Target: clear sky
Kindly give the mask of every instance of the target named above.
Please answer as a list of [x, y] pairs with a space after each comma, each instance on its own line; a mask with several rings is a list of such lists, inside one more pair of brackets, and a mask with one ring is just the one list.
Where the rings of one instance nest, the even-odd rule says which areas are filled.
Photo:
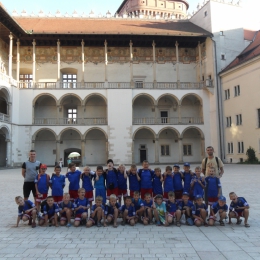
[[[95, 14], [100, 14], [105, 15], [108, 10], [113, 14], [115, 13], [118, 7], [119, 7], [123, 0], [72, 0], [74, 1], [66, 0], [0, 0], [5, 7], [10, 13], [15, 10], [19, 13], [23, 10], [30, 14], [32, 11], [36, 14], [41, 10], [46, 13], [50, 12], [53, 14], [58, 10], [63, 14], [67, 13], [70, 14], [75, 10], [80, 14], [85, 13], [86, 15], [90, 13], [91, 10], [93, 10]], [[256, 29], [260, 29], [260, 20], [259, 16], [260, 4], [260, 0], [242, 0], [245, 12], [245, 16], [240, 18], [248, 20], [248, 22], [257, 21]], [[187, 0], [190, 5], [188, 12], [192, 13], [192, 11], [196, 9], [198, 2], [202, 2], [205, 0]], [[238, 0], [233, 0], [234, 3], [238, 2]], [[225, 0], [230, 1], [232, 0]]]

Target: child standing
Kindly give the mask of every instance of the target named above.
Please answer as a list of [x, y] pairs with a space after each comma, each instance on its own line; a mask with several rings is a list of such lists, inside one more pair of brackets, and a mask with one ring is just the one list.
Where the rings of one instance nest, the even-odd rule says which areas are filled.
[[206, 221], [206, 218], [208, 214], [208, 207], [203, 203], [203, 199], [201, 195], [197, 195], [195, 198], [195, 203], [192, 209], [192, 213], [194, 220], [195, 225], [198, 227], [200, 227], [203, 223], [206, 228], [208, 225]]
[[73, 201], [78, 198], [78, 189], [80, 188], [79, 185], [81, 173], [79, 170], [76, 170], [76, 165], [74, 163], [70, 163], [68, 167], [70, 170], [71, 171], [67, 172], [66, 176], [68, 179], [70, 183], [69, 186], [69, 192], [71, 201]]
[[[113, 161], [112, 160], [108, 160], [108, 164], [107, 165], [108, 169], [106, 171], [106, 182], [107, 194], [107, 198], [105, 199], [109, 199], [109, 198], [111, 194], [116, 194], [114, 195], [118, 196], [118, 172], [114, 167]], [[107, 200], [103, 200], [105, 204], [105, 202]]]
[[48, 221], [51, 221], [49, 225], [49, 226], [56, 225], [54, 226], [58, 227], [58, 217], [57, 215], [59, 211], [59, 208], [57, 204], [53, 202], [55, 201], [54, 200], [52, 196], [48, 196], [46, 202], [47, 202], [45, 206], [43, 208], [43, 217], [40, 219], [39, 224], [41, 226], [45, 225], [46, 226], [48, 225]]
[[86, 189], [85, 190], [85, 196], [88, 200], [90, 204], [91, 207], [92, 205], [92, 201], [94, 200], [93, 191], [93, 187], [92, 183], [93, 175], [92, 176], [90, 167], [86, 166], [85, 168], [84, 166], [83, 172], [81, 176], [82, 182], [82, 188]]
[[61, 226], [65, 226], [70, 227], [71, 225], [71, 219], [72, 213], [74, 210], [74, 204], [70, 201], [70, 197], [69, 193], [64, 193], [63, 197], [63, 201], [59, 204], [60, 212], [60, 224]]
[[230, 192], [229, 194], [231, 202], [229, 209], [229, 224], [232, 224], [231, 219], [231, 218], [235, 218], [237, 219], [237, 223], [235, 224], [241, 224], [242, 220], [239, 218], [242, 217], [244, 218], [244, 221], [245, 227], [249, 227], [251, 226], [247, 223], [249, 215], [249, 205], [245, 199], [246, 198], [240, 197], [238, 197], [235, 192]]
[[192, 194], [192, 198], [194, 198], [198, 195], [200, 195], [202, 197], [204, 196], [205, 182], [203, 177], [201, 177], [201, 167], [197, 166], [195, 169], [195, 177], [194, 175], [191, 181], [191, 190], [193, 191]]
[[[220, 219], [219, 220], [220, 226], [225, 226], [224, 222], [223, 221], [226, 217], [226, 213], [228, 210], [228, 206], [226, 204], [226, 198], [224, 196], [220, 196], [218, 199], [218, 201], [212, 204], [211, 208], [211, 212], [209, 220], [209, 225], [212, 227], [217, 219], [216, 214], [218, 213]], [[215, 172], [215, 169], [214, 170]]]
[[183, 169], [184, 171], [182, 172], [183, 180], [184, 184], [183, 191], [186, 192], [190, 193], [191, 187], [190, 188], [191, 184], [191, 181], [194, 174], [193, 173], [190, 169], [190, 164], [188, 163], [184, 163]]
[[129, 183], [130, 195], [133, 199], [134, 196], [134, 192], [137, 191], [139, 192], [140, 190], [140, 178], [138, 174], [136, 165], [131, 165], [131, 167], [129, 171], [128, 172]]
[[50, 180], [50, 186], [52, 190], [52, 195], [56, 203], [61, 203], [63, 199], [63, 190], [65, 186], [65, 181], [66, 177], [65, 176], [60, 174], [61, 170], [61, 167], [57, 165], [56, 167], [55, 165], [54, 172], [55, 172], [52, 176]]
[[127, 195], [127, 175], [126, 171], [125, 166], [121, 164], [120, 166], [119, 164], [118, 179], [118, 196], [120, 204], [121, 202], [121, 201], [122, 195], [124, 199]]
[[179, 170], [180, 170], [180, 166], [177, 164], [175, 164], [173, 168], [174, 169], [173, 176], [173, 180], [175, 196], [176, 201], [178, 202], [182, 200], [183, 187], [182, 184], [182, 175]]
[[81, 224], [86, 226], [86, 222], [88, 214], [88, 210], [90, 207], [89, 203], [87, 198], [85, 198], [85, 190], [84, 188], [80, 188], [78, 191], [78, 198], [74, 201], [75, 215], [74, 226], [77, 227]]
[[15, 196], [15, 202], [17, 203], [18, 207], [18, 216], [16, 226], [17, 228], [21, 219], [23, 220], [23, 222], [29, 221], [28, 225], [32, 225], [32, 229], [36, 227], [36, 215], [37, 211], [36, 207], [33, 202], [29, 201], [31, 200], [24, 201], [24, 200], [21, 196], [17, 196], [16, 198]]
[[167, 215], [167, 221], [169, 224], [173, 223], [173, 218], [181, 219], [181, 213], [179, 210], [177, 213], [178, 206], [175, 200], [175, 195], [172, 191], [168, 193], [168, 201], [166, 203], [166, 209], [168, 214]]
[[157, 195], [155, 198], [155, 202], [153, 204], [153, 211], [157, 224], [155, 225], [160, 226], [162, 225], [167, 226], [169, 225], [167, 221], [167, 214], [165, 202], [163, 202], [163, 196], [161, 195]]
[[46, 175], [47, 165], [45, 164], [41, 164], [39, 172], [35, 179], [35, 183], [36, 195], [37, 195], [36, 200], [36, 206], [38, 211], [40, 211], [40, 206], [41, 202], [45, 200], [47, 198], [49, 186], [50, 184], [50, 177], [47, 173]]
[[163, 177], [161, 173], [161, 169], [160, 168], [156, 168], [154, 169], [153, 182], [152, 180], [153, 186], [153, 197], [155, 197], [157, 195], [163, 195], [162, 182], [163, 184]]
[[101, 227], [101, 221], [103, 218], [103, 226], [106, 227], [105, 212], [105, 207], [101, 204], [103, 203], [103, 199], [101, 196], [97, 196], [95, 199], [95, 205], [92, 206], [91, 211], [90, 217], [87, 223], [87, 226], [88, 228], [94, 225], [97, 225], [97, 227]]
[[174, 184], [173, 179], [172, 168], [171, 166], [167, 166], [165, 170], [164, 179], [164, 192], [163, 197], [164, 201], [167, 201], [168, 199], [168, 194], [169, 192], [173, 192], [174, 190]]
[[134, 195], [132, 199], [132, 206], [134, 206], [136, 214], [135, 215], [135, 223], [136, 223], [141, 220], [142, 215], [143, 217], [144, 210], [144, 206], [143, 202], [140, 198], [140, 192], [135, 190]]
[[153, 216], [153, 209], [152, 211], [153, 203], [153, 199], [151, 198], [151, 194], [147, 193], [145, 194], [145, 198], [143, 202], [144, 207], [143, 222], [144, 225], [153, 224], [152, 222]]
[[121, 225], [125, 226], [126, 223], [128, 223], [132, 226], [136, 225], [135, 224], [135, 215], [136, 215], [134, 206], [130, 205], [132, 204], [132, 198], [129, 196], [128, 195], [125, 199], [125, 203], [122, 207], [121, 205], [120, 212], [121, 210], [123, 217], [123, 221], [122, 219]]
[[109, 200], [108, 204], [106, 205], [105, 212], [107, 223], [110, 224], [113, 220], [113, 227], [116, 228], [117, 228], [117, 220], [119, 212], [120, 205], [121, 204], [117, 203], [117, 198], [115, 194], [111, 194]]
[[95, 175], [94, 176], [94, 183], [95, 193], [95, 197], [101, 196], [103, 199], [104, 204], [106, 201], [107, 196], [106, 195], [106, 188], [105, 184], [106, 180], [106, 175], [103, 170], [103, 167], [101, 166], [97, 166], [97, 170]]

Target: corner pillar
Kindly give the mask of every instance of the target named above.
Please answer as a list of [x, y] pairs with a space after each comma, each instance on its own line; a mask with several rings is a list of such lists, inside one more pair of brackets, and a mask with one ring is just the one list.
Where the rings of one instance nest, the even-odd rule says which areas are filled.
[[56, 141], [56, 162], [59, 162], [60, 160], [60, 141]]
[[159, 163], [159, 145], [158, 140], [159, 142], [158, 137], [156, 137], [155, 142], [155, 163]]
[[179, 138], [179, 163], [182, 163], [183, 161], [183, 145], [182, 138]]
[[20, 75], [20, 42], [18, 38], [17, 40], [17, 61], [16, 65], [17, 69], [16, 74], [16, 79], [18, 83], [18, 87], [19, 87]]
[[9, 76], [11, 80], [12, 78], [12, 59], [13, 55], [12, 57], [13, 47], [13, 36], [11, 32], [9, 35], [9, 40], [10, 38], [9, 43]]

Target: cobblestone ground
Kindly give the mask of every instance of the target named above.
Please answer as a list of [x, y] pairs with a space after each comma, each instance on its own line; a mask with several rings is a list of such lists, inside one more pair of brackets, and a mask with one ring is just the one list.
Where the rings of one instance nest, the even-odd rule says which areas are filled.
[[112, 227], [102, 228], [93, 227], [89, 229], [82, 227], [77, 228], [55, 227], [42, 228], [38, 226], [33, 229], [27, 225], [21, 224], [17, 229], [15, 226], [17, 214], [17, 207], [14, 201], [15, 195], [22, 195], [22, 178], [20, 169], [0, 170], [1, 181], [0, 185], [2, 201], [2, 211], [0, 217], [0, 259], [34, 259], [82, 259], [97, 260], [116, 259], [120, 260], [129, 259], [163, 260], [184, 259], [208, 259], [212, 260], [233, 259], [237, 260], [260, 259], [260, 219], [259, 183], [260, 166], [230, 165], [225, 165], [225, 174], [222, 180], [223, 194], [227, 197], [229, 191], [236, 191], [239, 196], [245, 197], [251, 206], [249, 222], [251, 227], [246, 229], [242, 224], [239, 226], [235, 224], [221, 227], [217, 224], [213, 227], [194, 227], [183, 226], [179, 228], [175, 226], [166, 227], [144, 226], [138, 223], [135, 227], [125, 226], [119, 226], [116, 230]]

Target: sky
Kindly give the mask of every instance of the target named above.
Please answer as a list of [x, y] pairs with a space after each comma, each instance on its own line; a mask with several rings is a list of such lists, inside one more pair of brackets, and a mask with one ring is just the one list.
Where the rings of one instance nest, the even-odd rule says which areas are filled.
[[[63, 15], [64, 13], [72, 14], [75, 9], [80, 15], [84, 12], [87, 16], [92, 10], [96, 15], [100, 14], [105, 15], [108, 10], [113, 14], [114, 14], [122, 2], [124, 0], [72, 0], [74, 1], [66, 0], [8, 0], [0, 0], [5, 7], [9, 11], [10, 15], [14, 9], [19, 13], [24, 10], [30, 14], [33, 12], [36, 14], [41, 10], [46, 14], [50, 12], [54, 15], [58, 9]], [[259, 16], [260, 4], [260, 0], [241, 0], [240, 1], [244, 7], [245, 15], [240, 19], [245, 19], [249, 22], [255, 21], [257, 22], [256, 29], [260, 29], [260, 20]], [[205, 0], [185, 0], [189, 2], [190, 7], [188, 11], [190, 13], [196, 9], [198, 2], [202, 3]], [[232, 1], [235, 3], [240, 0], [226, 0], [224, 1]]]

